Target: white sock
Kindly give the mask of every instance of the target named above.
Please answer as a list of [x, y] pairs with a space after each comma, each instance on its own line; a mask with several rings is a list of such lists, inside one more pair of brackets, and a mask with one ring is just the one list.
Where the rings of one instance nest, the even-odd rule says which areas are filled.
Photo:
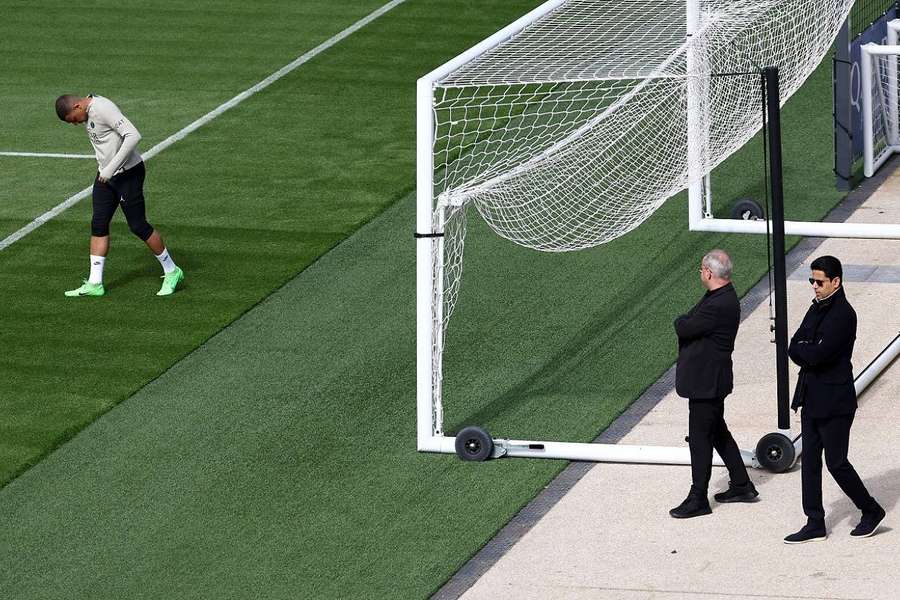
[[176, 270], [176, 265], [169, 254], [167, 248], [164, 248], [161, 254], [155, 256], [161, 264], [165, 274], [168, 274]]
[[92, 284], [98, 284], [102, 283], [103, 275], [103, 270], [105, 262], [105, 257], [102, 256], [90, 255], [90, 273], [88, 282]]

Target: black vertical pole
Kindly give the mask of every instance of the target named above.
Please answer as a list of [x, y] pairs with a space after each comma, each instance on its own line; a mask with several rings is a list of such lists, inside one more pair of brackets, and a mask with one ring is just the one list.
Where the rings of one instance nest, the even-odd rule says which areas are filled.
[[777, 67], [765, 67], [764, 72], [766, 90], [771, 197], [772, 205], [773, 258], [774, 268], [775, 308], [776, 378], [778, 414], [778, 429], [790, 429], [790, 414], [788, 361], [787, 350], [787, 306], [784, 216], [780, 117], [780, 96], [778, 72]]
[[833, 61], [833, 113], [834, 135], [834, 171], [836, 178], [836, 188], [841, 191], [849, 191], [851, 186], [853, 156], [851, 88], [850, 22], [852, 17], [848, 16], [839, 32], [836, 40]]

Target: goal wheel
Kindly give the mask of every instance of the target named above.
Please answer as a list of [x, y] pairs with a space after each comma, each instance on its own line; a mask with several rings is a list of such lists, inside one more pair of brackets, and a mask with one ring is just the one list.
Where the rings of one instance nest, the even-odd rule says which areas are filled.
[[732, 209], [731, 214], [732, 218], [742, 220], [762, 220], [764, 217], [764, 213], [761, 205], [751, 198], [742, 198], [736, 202]]
[[484, 461], [491, 457], [493, 450], [493, 440], [487, 431], [477, 426], [468, 426], [458, 433], [455, 439], [455, 450], [460, 459], [466, 461]]
[[756, 458], [759, 464], [764, 468], [772, 472], [777, 473], [783, 472], [791, 468], [795, 462], [796, 458], [796, 453], [794, 445], [791, 439], [787, 436], [781, 433], [774, 432], [764, 435], [759, 441], [756, 448]]

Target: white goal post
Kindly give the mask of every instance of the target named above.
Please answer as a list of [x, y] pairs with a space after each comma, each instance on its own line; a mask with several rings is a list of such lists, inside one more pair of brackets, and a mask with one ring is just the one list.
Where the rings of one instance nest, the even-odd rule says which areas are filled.
[[[708, 208], [708, 173], [750, 139], [762, 126], [757, 65], [778, 65], [783, 77], [781, 104], [797, 89], [823, 58], [854, 0], [664, 0], [654, 3], [632, 0], [550, 0], [417, 81], [417, 446], [420, 451], [457, 453], [457, 439], [443, 430], [443, 351], [447, 327], [460, 283], [467, 208], [474, 208], [497, 234], [525, 247], [554, 252], [571, 251], [603, 244], [634, 229], [676, 192], [689, 188], [691, 229], [766, 234], [766, 222], [713, 219]], [[688, 447], [658, 447], [493, 439], [491, 455], [670, 464], [690, 464]], [[900, 238], [900, 226], [885, 231], [876, 225], [786, 222], [787, 233], [819, 236]], [[742, 450], [746, 464], [760, 466], [756, 454]], [[885, 361], [900, 352], [896, 339]]]
[[[861, 107], [864, 141], [864, 175], [869, 178], [895, 152], [900, 151], [900, 125], [898, 121], [897, 57], [900, 53], [900, 48], [897, 44], [900, 30], [900, 18], [887, 23], [887, 45], [867, 44], [861, 47], [860, 75], [861, 85]], [[711, 192], [708, 184], [704, 187], [696, 185], [689, 188], [689, 229], [693, 231], [763, 234], [767, 234], [772, 225], [763, 220], [718, 219], [711, 216]], [[785, 221], [785, 234], [814, 237], [861, 238], [868, 239], [900, 239], [900, 224], [836, 223]], [[700, 109], [689, 105], [689, 111], [696, 112]]]
[[871, 177], [895, 153], [900, 151], [900, 123], [898, 119], [898, 105], [897, 58], [900, 53], [898, 42], [898, 31], [900, 31], [900, 18], [887, 23], [886, 45], [870, 43], [861, 46], [860, 69], [861, 99], [861, 112], [863, 136], [864, 176]]

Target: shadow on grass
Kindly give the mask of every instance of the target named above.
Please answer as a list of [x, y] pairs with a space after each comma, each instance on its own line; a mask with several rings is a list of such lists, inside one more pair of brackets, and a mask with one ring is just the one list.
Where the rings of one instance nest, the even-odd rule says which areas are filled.
[[[606, 351], [608, 358], [615, 360], [615, 345], [620, 344], [630, 330], [638, 329], [645, 322], [648, 308], [658, 305], [664, 299], [667, 288], [660, 288], [658, 280], [648, 277], [637, 280], [627, 295], [619, 295], [620, 301], [606, 305], [595, 311], [590, 323], [575, 334], [538, 368], [518, 383], [477, 411], [464, 415], [448, 424], [446, 431], [449, 436], [468, 425], [482, 425], [494, 422], [526, 400], [544, 397], [563, 390], [569, 395], [585, 398], [602, 396], [610, 384], [598, 373], [598, 377], [576, 382], [571, 381], [571, 373], [591, 372], [588, 363], [597, 362]], [[694, 262], [699, 261], [695, 247], [689, 244], [676, 253], [671, 253], [672, 247], [678, 247], [677, 238], [661, 247], [651, 256], [646, 256], [644, 264], [651, 264], [662, 272], [682, 274], [688, 264], [692, 271]], [[618, 398], [615, 408], [599, 426], [602, 432], [637, 396]], [[647, 381], [652, 383], [670, 365], [666, 365], [657, 373], [647, 373]], [[676, 339], [672, 331], [671, 344], [674, 349]], [[698, 282], [697, 299], [702, 294]], [[672, 320], [678, 315], [672, 313]]]

